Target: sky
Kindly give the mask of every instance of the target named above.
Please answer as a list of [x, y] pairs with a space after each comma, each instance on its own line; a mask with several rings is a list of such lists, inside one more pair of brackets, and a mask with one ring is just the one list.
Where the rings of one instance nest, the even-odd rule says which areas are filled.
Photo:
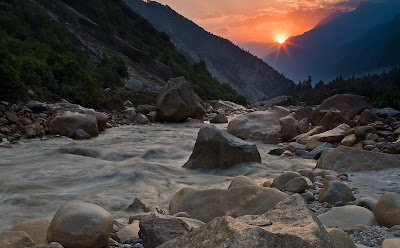
[[342, 10], [346, 11], [353, 10], [361, 0], [156, 0], [159, 2], [169, 6], [176, 11], [194, 22], [205, 29], [219, 36], [229, 39], [238, 44], [249, 42], [270, 42], [283, 41], [288, 37], [301, 34], [313, 28], [321, 19], [338, 10]]

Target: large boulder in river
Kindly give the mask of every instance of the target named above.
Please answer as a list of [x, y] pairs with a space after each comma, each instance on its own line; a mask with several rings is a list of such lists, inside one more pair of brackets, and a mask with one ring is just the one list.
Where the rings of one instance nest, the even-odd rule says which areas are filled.
[[255, 144], [244, 141], [215, 127], [216, 126], [205, 126], [200, 129], [193, 152], [189, 159], [183, 167], [191, 169], [207, 169], [228, 168], [240, 163], [253, 162], [261, 163], [261, 158], [258, 150]]
[[197, 248], [209, 247], [218, 248], [223, 248], [227, 247], [234, 248], [252, 248], [256, 247], [275, 248], [333, 248], [330, 237], [320, 222], [308, 208], [306, 204], [300, 195], [297, 194], [290, 197], [278, 204], [274, 208], [259, 215], [249, 215], [240, 217], [235, 219], [228, 216], [217, 218], [213, 220], [204, 226], [194, 231], [176, 238], [160, 246], [160, 248], [182, 248], [186, 247]]
[[365, 151], [354, 148], [342, 146], [339, 146], [331, 152], [320, 158], [317, 164], [317, 168], [328, 170], [332, 170], [340, 173], [362, 171], [373, 171], [391, 168], [400, 168], [400, 155], [394, 155], [381, 153], [377, 153]]
[[299, 134], [298, 129], [298, 122], [297, 117], [295, 113], [293, 113], [285, 117], [280, 118], [279, 120], [281, 128], [281, 134], [285, 140], [289, 140], [295, 137]]
[[205, 106], [203, 102], [200, 98], [194, 91], [191, 85], [186, 81], [184, 77], [177, 78], [173, 78], [169, 80], [159, 95], [156, 100], [155, 106], [158, 110], [157, 114], [156, 119], [160, 121], [175, 122], [181, 122], [185, 121], [188, 117], [195, 119], [203, 119], [206, 112]]
[[228, 133], [245, 140], [259, 140], [265, 143], [270, 144], [279, 144], [282, 140], [282, 136], [280, 132], [280, 124], [279, 122], [280, 118], [287, 116], [290, 112], [284, 108], [276, 106], [266, 111], [258, 111], [246, 114], [235, 119], [230, 122], [227, 129]]
[[62, 114], [54, 118], [49, 124], [48, 130], [52, 134], [56, 134], [64, 136], [71, 137], [75, 130], [81, 129], [88, 133], [92, 136], [97, 136], [99, 133], [99, 131], [95, 114], [73, 112], [67, 111]]
[[396, 225], [400, 225], [400, 195], [396, 193], [387, 193], [380, 198], [374, 208], [374, 213], [377, 220], [379, 224], [387, 227], [390, 228]]
[[374, 122], [381, 120], [369, 109], [367, 109], [362, 112], [360, 117], [358, 121], [360, 124], [365, 126], [372, 123], [376, 123]]
[[351, 124], [351, 120], [345, 115], [340, 111], [334, 108], [331, 108], [324, 116], [321, 120], [319, 124], [319, 125], [324, 127], [326, 130], [330, 130], [333, 129], [343, 123], [350, 125]]
[[46, 244], [46, 236], [48, 228], [52, 220], [52, 217], [46, 217], [48, 218], [43, 218], [28, 220], [17, 224], [10, 229], [10, 231], [21, 231], [26, 232], [36, 245]]
[[312, 116], [312, 125], [318, 125], [321, 119], [324, 115], [326, 113], [332, 108], [336, 108], [340, 111], [350, 119], [352, 119], [366, 109], [371, 108], [373, 104], [371, 100], [366, 97], [361, 96], [357, 95], [343, 94], [339, 94], [331, 97], [325, 100], [313, 111]]
[[210, 119], [210, 123], [216, 123], [214, 124], [224, 123], [228, 123], [228, 121], [227, 117], [223, 114], [217, 114], [217, 115]]
[[252, 214], [262, 214], [276, 206], [277, 203], [285, 199], [288, 196], [276, 189], [257, 186], [247, 186], [245, 187], [236, 187], [228, 189], [215, 189], [201, 190], [189, 188], [184, 188], [175, 194], [170, 202], [169, 207], [170, 214], [175, 214], [181, 212], [186, 212], [193, 218], [204, 222], [208, 222], [217, 217], [226, 216], [238, 217], [240, 216]]
[[81, 202], [71, 202], [62, 206], [56, 213], [47, 231], [47, 241], [60, 243], [65, 248], [93, 248], [108, 247], [108, 243], [113, 227], [113, 218], [109, 212], [99, 206], [93, 204]]

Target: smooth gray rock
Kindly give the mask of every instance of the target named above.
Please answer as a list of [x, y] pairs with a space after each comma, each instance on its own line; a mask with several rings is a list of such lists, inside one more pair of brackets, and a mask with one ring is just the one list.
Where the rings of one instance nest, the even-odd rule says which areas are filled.
[[318, 200], [322, 203], [327, 202], [332, 205], [336, 204], [335, 203], [340, 201], [345, 202], [353, 201], [356, 199], [353, 193], [349, 187], [345, 184], [341, 182], [335, 181], [331, 181], [324, 187], [320, 194], [320, 199]]

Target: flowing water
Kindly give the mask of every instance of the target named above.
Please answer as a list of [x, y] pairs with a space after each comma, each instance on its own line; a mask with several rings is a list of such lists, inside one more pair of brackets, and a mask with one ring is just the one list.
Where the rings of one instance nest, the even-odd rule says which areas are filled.
[[[147, 206], [159, 206], [168, 210], [168, 204], [173, 195], [183, 187], [193, 187], [201, 189], [214, 188], [226, 188], [233, 176], [246, 175], [261, 184], [267, 179], [272, 179], [283, 171], [315, 167], [316, 161], [297, 158], [269, 156], [268, 152], [275, 146], [257, 143], [263, 163], [259, 164], [254, 163], [242, 164], [230, 169], [207, 171], [195, 171], [182, 168], [192, 152], [199, 128], [204, 124], [186, 123], [184, 124], [154, 124], [142, 126], [124, 126], [110, 129], [96, 138], [84, 141], [76, 141], [66, 138], [55, 138], [47, 140], [29, 140], [23, 141], [13, 149], [0, 148], [0, 232], [19, 222], [29, 219], [52, 216], [61, 205], [72, 200], [85, 201], [100, 205], [111, 212], [115, 218], [126, 218], [130, 215], [123, 210], [138, 196]], [[221, 129], [226, 129], [226, 125], [219, 125]]]

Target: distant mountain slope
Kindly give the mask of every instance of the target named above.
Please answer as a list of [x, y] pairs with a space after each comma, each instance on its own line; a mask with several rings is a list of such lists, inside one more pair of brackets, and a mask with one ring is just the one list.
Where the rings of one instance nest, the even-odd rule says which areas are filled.
[[279, 94], [289, 86], [291, 82], [260, 59], [242, 50], [227, 40], [216, 36], [206, 31], [189, 20], [177, 13], [169, 7], [152, 1], [144, 2], [141, 0], [124, 0], [128, 5], [151, 22], [158, 30], [167, 33], [180, 51], [188, 58], [193, 61], [205, 60], [208, 69], [212, 75], [222, 82], [226, 82], [251, 101], [255, 101], [265, 97], [270, 97]]
[[[300, 80], [304, 80], [310, 75], [315, 79], [314, 82], [319, 79], [328, 80], [341, 74], [342, 73], [335, 68], [348, 50], [348, 46], [361, 37], [377, 25], [388, 23], [400, 12], [400, 1], [396, 0], [389, 0], [384, 3], [361, 2], [355, 11], [344, 13], [336, 12], [326, 18], [322, 21], [313, 29], [301, 35], [289, 38], [286, 43], [286, 47], [287, 53], [282, 51], [277, 55], [275, 51], [263, 59], [290, 78], [296, 81]], [[351, 70], [350, 75], [357, 72]], [[374, 48], [376, 44], [370, 47], [370, 50]]]

